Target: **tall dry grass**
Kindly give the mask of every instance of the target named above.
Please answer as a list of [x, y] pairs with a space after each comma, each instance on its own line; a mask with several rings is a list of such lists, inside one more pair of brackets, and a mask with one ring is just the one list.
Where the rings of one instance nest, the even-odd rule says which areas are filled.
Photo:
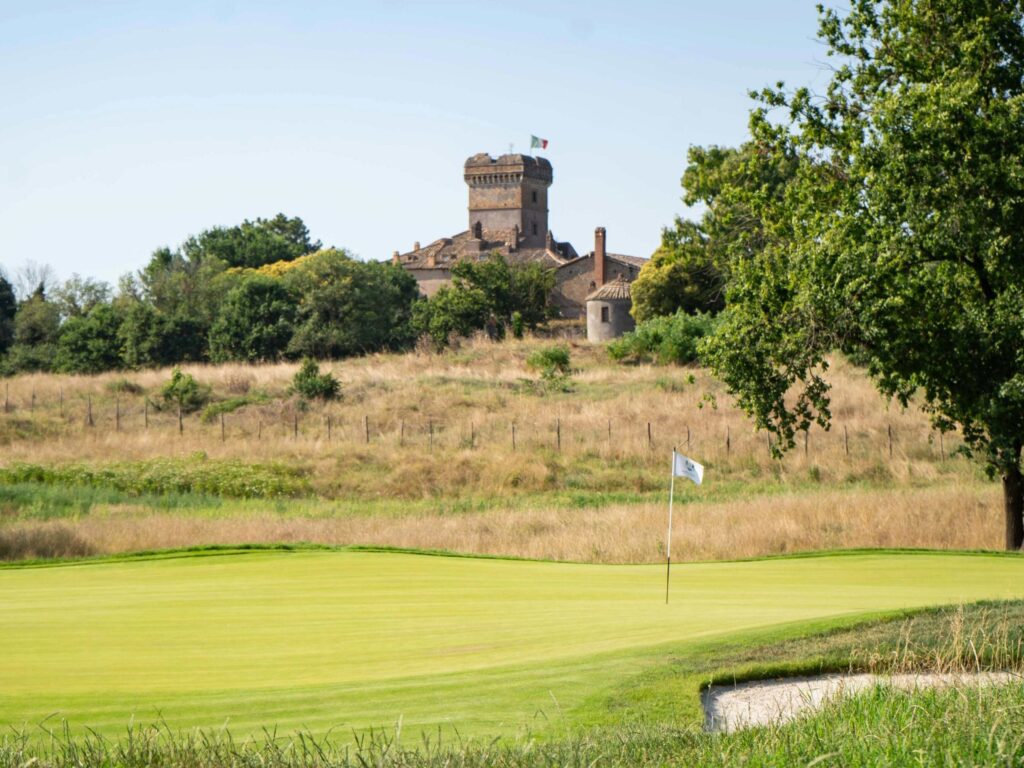
[[[172, 456], [284, 463], [307, 470], [314, 493], [329, 500], [396, 500], [387, 515], [354, 517], [327, 508], [315, 518], [266, 513], [194, 515], [141, 508], [96, 510], [66, 522], [83, 552], [103, 553], [199, 544], [298, 541], [332, 544], [371, 544], [602, 562], [648, 562], [661, 557], [665, 513], [660, 494], [667, 484], [668, 452], [674, 445], [707, 465], [706, 485], [686, 496], [701, 503], [682, 504], [673, 552], [685, 559], [740, 557], [838, 547], [900, 546], [994, 548], [1001, 546], [999, 492], [980, 478], [977, 465], [951, 454], [959, 441], [954, 434], [940, 438], [920, 411], [887, 406], [863, 372], [838, 358], [832, 367], [834, 427], [829, 433], [815, 427], [782, 462], [770, 457], [766, 435], [757, 433], [716, 380], [703, 370], [612, 364], [601, 348], [577, 343], [571, 349], [575, 371], [571, 393], [543, 393], [524, 361], [540, 340], [496, 344], [476, 340], [444, 354], [377, 355], [323, 365], [343, 383], [340, 401], [305, 404], [287, 393], [296, 364], [184, 366], [220, 398], [263, 392], [270, 400], [225, 415], [224, 426], [188, 415], [180, 435], [176, 413], [148, 408], [149, 426], [144, 425], [146, 399], [154, 402], [170, 370], [80, 376], [24, 375], [0, 383], [0, 395], [9, 405], [0, 416], [0, 464], [127, 461]], [[0, 523], [0, 548], [9, 554], [54, 551], [62, 540], [53, 523], [24, 520], [16, 512]], [[492, 511], [460, 515], [422, 514], [424, 503], [403, 514], [401, 500], [487, 500]], [[640, 493], [642, 502], [580, 509], [597, 493]], [[548, 493], [579, 494], [583, 502], [553, 504]], [[90, 401], [94, 424], [85, 424]]]
[[[10, 412], [0, 417], [1, 462], [97, 462], [204, 453], [211, 458], [294, 462], [310, 468], [316, 490], [326, 496], [455, 496], [572, 488], [575, 481], [589, 488], [608, 489], [609, 482], [630, 489], [650, 490], [650, 472], [663, 473], [672, 445], [715, 467], [719, 477], [793, 473], [827, 481], [927, 482], [944, 477], [969, 478], [974, 471], [963, 462], [944, 461], [958, 441], [950, 434], [941, 443], [921, 412], [887, 407], [864, 375], [840, 359], [834, 365], [834, 430], [813, 429], [783, 463], [770, 458], [767, 439], [731, 403], [721, 384], [700, 370], [610, 364], [602, 349], [580, 344], [573, 346], [574, 392], [559, 394], [539, 394], [524, 360], [538, 341], [492, 343], [477, 341], [445, 354], [378, 355], [326, 365], [342, 381], [343, 399], [332, 404], [305, 404], [287, 394], [295, 364], [186, 366], [200, 381], [211, 384], [218, 398], [246, 391], [267, 393], [272, 401], [227, 414], [223, 423], [202, 424], [197, 415], [187, 417], [180, 435], [176, 414], [149, 409], [149, 427], [144, 426], [146, 397], [154, 401], [169, 370], [82, 376], [26, 375], [8, 381]], [[614, 476], [592, 481], [601, 463], [615, 467]], [[143, 392], [117, 394], [117, 384], [126, 379]], [[573, 469], [590, 462], [589, 478], [579, 479]], [[90, 400], [94, 426], [85, 424]]]
[[[17, 542], [56, 542], [66, 536], [70, 525], [82, 553], [102, 554], [197, 545], [298, 542], [338, 545], [370, 545], [449, 550], [470, 553], [609, 563], [659, 562], [664, 556], [666, 510], [664, 502], [575, 510], [542, 508], [493, 511], [452, 515], [420, 514], [401, 516], [292, 517], [257, 512], [222, 518], [158, 512], [138, 507], [110, 507], [73, 521], [25, 521], [0, 527], [0, 558], [18, 559]], [[887, 491], [858, 489], [775, 496], [676, 506], [672, 555], [682, 561], [749, 557], [812, 550], [861, 547], [998, 548], [1003, 540], [996, 489], [940, 488], [906, 488]], [[46, 556], [27, 548], [20, 557]]]

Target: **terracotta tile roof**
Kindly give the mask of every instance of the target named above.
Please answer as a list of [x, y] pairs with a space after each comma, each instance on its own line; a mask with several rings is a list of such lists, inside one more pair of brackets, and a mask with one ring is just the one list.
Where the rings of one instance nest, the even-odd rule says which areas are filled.
[[601, 286], [586, 297], [586, 301], [597, 300], [607, 301], [612, 300], [631, 300], [631, 294], [630, 283], [623, 280], [620, 274], [616, 279]]

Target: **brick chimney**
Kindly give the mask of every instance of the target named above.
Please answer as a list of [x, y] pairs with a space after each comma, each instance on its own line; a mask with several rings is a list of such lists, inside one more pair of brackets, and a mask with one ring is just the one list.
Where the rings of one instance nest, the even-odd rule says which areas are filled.
[[604, 285], [606, 281], [605, 276], [606, 245], [606, 231], [604, 227], [597, 227], [595, 231], [594, 264], [594, 281], [597, 287]]

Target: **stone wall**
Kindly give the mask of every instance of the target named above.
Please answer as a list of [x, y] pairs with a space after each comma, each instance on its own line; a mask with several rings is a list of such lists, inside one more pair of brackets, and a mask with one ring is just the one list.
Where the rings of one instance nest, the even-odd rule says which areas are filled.
[[611, 299], [609, 300], [591, 300], [586, 302], [587, 324], [587, 340], [593, 343], [604, 342], [618, 337], [635, 329], [635, 322], [630, 312], [632, 304], [629, 299]]
[[[551, 296], [551, 301], [559, 310], [562, 317], [571, 318], [583, 317], [585, 311], [586, 297], [598, 287], [594, 281], [593, 254], [588, 254], [559, 269], [556, 273], [556, 286]], [[620, 275], [628, 282], [634, 281], [639, 273], [639, 267], [627, 264], [608, 258], [605, 264], [605, 283], [613, 281]]]

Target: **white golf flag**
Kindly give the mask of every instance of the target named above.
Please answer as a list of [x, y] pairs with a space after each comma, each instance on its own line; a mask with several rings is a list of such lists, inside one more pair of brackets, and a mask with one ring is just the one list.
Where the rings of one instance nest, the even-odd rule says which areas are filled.
[[691, 479], [696, 485], [701, 485], [703, 476], [704, 469], [702, 465], [679, 453], [674, 453], [673, 475], [677, 477], [685, 477]]

